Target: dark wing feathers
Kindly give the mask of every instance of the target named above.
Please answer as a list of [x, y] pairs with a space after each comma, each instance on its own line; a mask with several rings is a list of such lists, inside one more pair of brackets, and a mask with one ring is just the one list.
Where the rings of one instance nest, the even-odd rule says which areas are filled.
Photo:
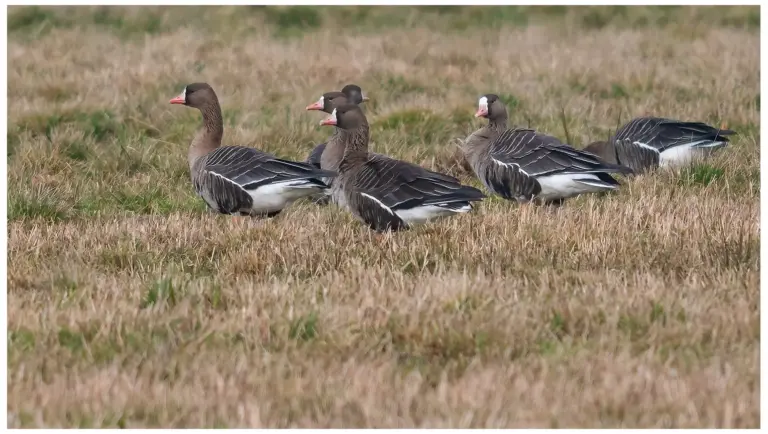
[[639, 173], [651, 167], [658, 167], [660, 163], [660, 152], [656, 149], [652, 147], [638, 145], [633, 143], [630, 139], [615, 140], [615, 149], [618, 160], [624, 165], [631, 168], [635, 173]]
[[357, 207], [357, 211], [361, 219], [373, 230], [383, 232], [390, 230], [395, 231], [408, 228], [407, 223], [400, 218], [392, 209], [382, 205], [382, 202], [377, 199], [370, 194], [357, 192], [361, 206]]
[[319, 178], [336, 176], [335, 172], [325, 171], [315, 168], [308, 164], [281, 159], [253, 148], [229, 146], [219, 148], [207, 155], [203, 170], [217, 175], [237, 184], [246, 190], [254, 189], [267, 184], [293, 180], [306, 179], [316, 183], [321, 186], [325, 185]]
[[551, 175], [561, 173], [580, 173], [615, 172], [626, 173], [631, 170], [625, 167], [608, 163], [591, 153], [578, 150], [561, 142], [556, 138], [528, 129], [508, 129], [498, 136], [490, 145], [490, 158], [507, 165], [512, 164], [517, 165], [521, 171], [530, 176], [534, 177]]
[[405, 209], [426, 205], [438, 205], [456, 202], [468, 202], [481, 200], [486, 196], [479, 190], [472, 187], [463, 185], [455, 178], [429, 170], [414, 164], [377, 155], [372, 155], [360, 169], [353, 184], [355, 188], [374, 197], [392, 210]]
[[316, 168], [321, 168], [321, 158], [322, 154], [326, 147], [327, 143], [321, 143], [314, 148], [310, 153], [306, 161], [306, 163], [311, 165]]
[[193, 179], [195, 189], [212, 209], [220, 213], [227, 214], [233, 214], [241, 211], [250, 209], [252, 205], [252, 198], [245, 189], [218, 175], [214, 172], [201, 172], [201, 174]]
[[482, 166], [482, 172], [478, 174], [480, 178], [490, 190], [509, 200], [517, 200], [525, 202], [530, 200], [541, 192], [541, 186], [535, 177], [529, 175], [521, 170], [519, 165], [512, 163], [505, 163], [494, 159]]
[[736, 134], [734, 131], [715, 128], [702, 122], [685, 122], [667, 118], [649, 117], [640, 117], [630, 121], [619, 129], [612, 140], [619, 140], [628, 139], [641, 142], [646, 145], [654, 147], [661, 152], [672, 147], [699, 141], [720, 142], [729, 142], [728, 136]]

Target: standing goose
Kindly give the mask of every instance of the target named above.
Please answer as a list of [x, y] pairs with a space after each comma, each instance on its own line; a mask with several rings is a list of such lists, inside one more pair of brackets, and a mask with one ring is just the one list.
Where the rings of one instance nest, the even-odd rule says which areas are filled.
[[718, 129], [701, 122], [685, 122], [672, 119], [655, 117], [640, 117], [632, 120], [621, 127], [609, 141], [599, 141], [589, 144], [584, 150], [594, 153], [607, 161], [629, 167], [637, 173], [658, 167], [679, 167], [688, 164], [697, 158], [707, 156], [717, 149], [724, 147], [730, 142], [727, 136], [736, 134], [733, 130]]
[[[319, 144], [312, 150], [307, 159], [306, 162], [318, 168], [335, 171], [337, 170], [343, 154], [343, 144], [338, 144], [343, 141], [340, 135], [345, 133], [336, 128], [328, 142]], [[352, 84], [348, 84], [342, 88], [342, 91], [336, 91], [324, 93], [316, 102], [307, 106], [305, 110], [319, 110], [330, 114], [335, 106], [349, 103], [360, 104], [368, 99], [363, 93], [359, 86]], [[332, 200], [331, 189], [329, 189], [312, 197], [313, 202], [318, 205], [325, 205]], [[343, 207], [343, 196], [337, 195], [340, 201], [335, 201], [336, 204]], [[333, 180], [330, 178], [323, 180], [332, 186]], [[327, 143], [331, 143], [330, 147]]]
[[[345, 144], [348, 138], [352, 133], [339, 127], [335, 127], [334, 132], [326, 144], [319, 145], [311, 154], [316, 155], [318, 148], [323, 147], [321, 154], [318, 159], [320, 169], [337, 172], [345, 150]], [[347, 95], [342, 92], [327, 92], [315, 103], [307, 107], [308, 110], [320, 110], [330, 114], [337, 107], [351, 103], [359, 105], [359, 103], [354, 103]], [[331, 178], [326, 182], [332, 187], [321, 195], [314, 197], [315, 203], [320, 204], [324, 204], [330, 201], [343, 208], [346, 206], [345, 197], [340, 188]], [[358, 101], [363, 101], [368, 99], [362, 96], [356, 97], [362, 93], [356, 93], [354, 88], [349, 92], [349, 87], [355, 85], [348, 85], [343, 89], [347, 89], [350, 96]], [[382, 155], [372, 152], [368, 153], [373, 156], [383, 157]]]
[[274, 217], [295, 200], [325, 190], [329, 186], [321, 179], [336, 176], [334, 172], [320, 170], [304, 163], [284, 160], [252, 148], [239, 146], [221, 146], [223, 134], [223, 124], [221, 108], [214, 90], [206, 83], [194, 83], [186, 86], [178, 96], [170, 100], [170, 104], [180, 104], [199, 109], [202, 114], [203, 125], [190, 144], [188, 155], [191, 177], [195, 189], [211, 209], [222, 214], [243, 215], [258, 217]]
[[488, 189], [506, 199], [521, 202], [534, 201], [558, 205], [568, 198], [585, 193], [615, 190], [620, 185], [609, 173], [631, 173], [630, 169], [602, 161], [593, 154], [574, 149], [554, 137], [525, 128], [507, 128], [508, 115], [505, 106], [494, 93], [481, 96], [475, 117], [485, 117], [490, 121], [486, 126], [474, 132], [459, 146], [477, 176]]
[[400, 230], [441, 217], [469, 212], [473, 202], [482, 200], [486, 195], [473, 187], [461, 185], [455, 178], [425, 169], [417, 165], [368, 152], [369, 130], [367, 119], [358, 105], [346, 104], [335, 108], [325, 120], [321, 121], [321, 125], [336, 126], [344, 131], [344, 153], [339, 166], [339, 175], [334, 182], [334, 195], [337, 184], [349, 209], [355, 217], [377, 232], [394, 231]]
[[[340, 98], [344, 99], [342, 103], [350, 102], [355, 104], [359, 104], [370, 99], [363, 94], [359, 86], [353, 84], [349, 84], [344, 86], [340, 92], [329, 92], [324, 94], [314, 103], [307, 106], [305, 110], [319, 110], [324, 112], [330, 114], [334, 106], [334, 100]], [[307, 158], [306, 162], [318, 168], [324, 167], [321, 164], [321, 158], [328, 143], [321, 143], [312, 150]], [[340, 161], [343, 149], [338, 152], [338, 158], [327, 154], [326, 160]], [[334, 136], [338, 134], [338, 128], [334, 132]], [[343, 100], [339, 99], [336, 103], [337, 105]]]

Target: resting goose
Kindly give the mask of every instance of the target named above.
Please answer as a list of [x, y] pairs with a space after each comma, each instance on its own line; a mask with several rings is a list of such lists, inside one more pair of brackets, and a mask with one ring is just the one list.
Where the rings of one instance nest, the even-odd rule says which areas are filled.
[[472, 187], [463, 185], [455, 178], [429, 170], [417, 165], [368, 152], [369, 126], [366, 117], [357, 104], [345, 104], [335, 108], [321, 124], [335, 126], [344, 131], [344, 153], [339, 166], [339, 175], [334, 181], [334, 186], [338, 185], [349, 209], [355, 217], [377, 232], [397, 231], [438, 218], [471, 211], [473, 202], [482, 200], [485, 196], [482, 192]]
[[297, 199], [325, 190], [329, 186], [321, 179], [337, 176], [334, 172], [321, 170], [304, 163], [284, 160], [252, 148], [239, 146], [220, 146], [223, 134], [223, 124], [221, 108], [214, 90], [206, 83], [194, 83], [186, 86], [178, 96], [170, 100], [170, 104], [180, 104], [199, 109], [202, 114], [203, 125], [190, 144], [188, 156], [192, 182], [197, 193], [203, 198], [210, 209], [223, 214], [246, 215], [257, 217], [273, 217]]
[[686, 165], [698, 158], [707, 156], [717, 149], [724, 147], [730, 142], [727, 136], [736, 134], [733, 130], [718, 129], [701, 122], [686, 122], [672, 119], [655, 117], [638, 117], [623, 125], [609, 141], [599, 141], [589, 144], [584, 150], [594, 153], [609, 162], [626, 166], [638, 173], [655, 167], [678, 167]]
[[535, 201], [550, 204], [561, 204], [566, 199], [581, 194], [614, 190], [620, 185], [609, 173], [631, 173], [629, 168], [604, 162], [593, 154], [577, 150], [554, 137], [525, 128], [507, 128], [508, 117], [506, 108], [497, 95], [488, 94], [480, 97], [475, 117], [486, 117], [489, 121], [486, 126], [474, 132], [459, 146], [479, 179], [490, 191], [506, 199], [521, 202]]
[[[319, 145], [313, 150], [308, 161], [319, 162], [318, 168], [337, 172], [344, 153], [346, 137], [350, 135], [348, 131], [337, 127], [327, 143]], [[362, 102], [367, 100], [356, 85], [348, 85], [340, 92], [328, 92], [322, 95], [318, 101], [308, 106], [306, 110], [320, 110], [330, 114], [336, 107], [352, 103], [358, 105]], [[331, 179], [325, 181], [332, 187], [314, 199], [316, 204], [324, 204], [330, 200], [340, 207], [345, 208], [345, 197], [338, 186]], [[380, 155], [375, 153], [369, 153], [373, 155]]]
[[[363, 94], [359, 86], [353, 84], [349, 84], [344, 86], [340, 92], [329, 92], [324, 94], [314, 103], [307, 106], [305, 110], [319, 110], [330, 114], [333, 109], [334, 100], [338, 98], [344, 98], [343, 103], [351, 102], [355, 104], [359, 104], [370, 99]], [[318, 168], [324, 167], [321, 164], [321, 158], [328, 143], [321, 143], [312, 150], [307, 158], [306, 162]], [[337, 153], [339, 158], [334, 158], [329, 155], [325, 159], [331, 158], [336, 161], [340, 161], [343, 148]], [[334, 132], [334, 136], [338, 134], [338, 128]]]

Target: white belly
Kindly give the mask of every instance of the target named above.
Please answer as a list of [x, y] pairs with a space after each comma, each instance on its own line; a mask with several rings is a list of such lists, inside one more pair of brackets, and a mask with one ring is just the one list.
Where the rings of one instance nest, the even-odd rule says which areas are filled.
[[323, 189], [314, 184], [304, 180], [293, 180], [289, 181], [281, 182], [261, 186], [254, 190], [247, 190], [253, 201], [251, 210], [256, 213], [267, 213], [279, 211], [283, 209], [300, 198], [321, 192]]
[[409, 225], [416, 224], [421, 224], [442, 217], [444, 217], [460, 213], [465, 213], [471, 210], [471, 206], [467, 205], [458, 209], [449, 209], [432, 205], [426, 205], [405, 210], [399, 210], [395, 212], [399, 217]]
[[578, 174], [560, 174], [538, 177], [536, 178], [541, 186], [541, 192], [537, 197], [544, 200], [551, 200], [574, 197], [580, 194], [612, 190], [617, 187], [611, 186], [600, 180], [596, 175], [587, 173], [580, 173]]
[[[700, 143], [699, 142], [684, 145], [676, 146], [666, 150], [660, 154], [660, 167], [680, 167], [690, 165], [700, 160], [706, 156], [712, 148], [708, 147], [702, 148], [694, 146]], [[721, 142], [710, 142], [713, 143], [723, 143]]]

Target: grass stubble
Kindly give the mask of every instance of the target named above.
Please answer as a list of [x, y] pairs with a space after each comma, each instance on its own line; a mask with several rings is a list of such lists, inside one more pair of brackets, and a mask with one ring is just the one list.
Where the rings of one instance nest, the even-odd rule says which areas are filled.
[[[485, 16], [481, 9], [344, 8], [341, 12], [302, 8], [140, 8], [9, 8], [8, 231], [8, 427], [759, 427], [759, 8], [595, 8], [509, 9]], [[495, 91], [507, 102], [513, 121], [564, 138], [561, 108], [575, 147], [607, 136], [617, 121], [646, 113], [727, 125], [741, 134], [710, 161], [677, 174], [661, 172], [626, 181], [618, 194], [580, 197], [555, 212], [489, 198], [473, 213], [386, 237], [381, 244], [347, 213], [299, 202], [274, 220], [242, 223], [208, 212], [189, 186], [186, 147], [199, 122], [199, 113], [167, 105], [167, 100], [192, 81], [209, 81], [220, 96], [225, 115], [225, 144], [247, 144], [297, 160], [329, 134], [303, 107], [323, 92], [354, 81], [372, 97], [365, 107], [372, 125], [372, 149], [460, 176], [463, 181], [479, 185], [455, 163], [452, 141], [481, 124], [471, 116], [479, 94]], [[497, 14], [507, 21], [482, 22]]]

